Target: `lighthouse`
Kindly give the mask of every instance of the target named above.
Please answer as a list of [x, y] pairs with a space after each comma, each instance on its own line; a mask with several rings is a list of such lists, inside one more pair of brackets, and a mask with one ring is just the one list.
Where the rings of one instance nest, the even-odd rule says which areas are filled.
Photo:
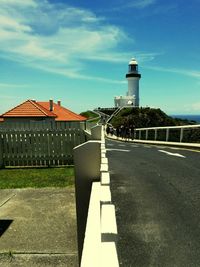
[[138, 71], [138, 64], [135, 58], [132, 58], [128, 66], [128, 73], [126, 74], [126, 78], [128, 82], [128, 90], [126, 96], [118, 96], [114, 98], [115, 106], [116, 107], [131, 106], [138, 107], [139, 105], [139, 81], [141, 77], [141, 75]]
[[133, 57], [129, 63], [129, 67], [127, 75], [126, 73], [126, 78], [128, 81], [128, 89], [127, 96], [131, 96], [134, 97], [134, 106], [139, 106], [139, 81], [141, 77], [141, 74], [138, 73], [138, 64], [134, 57]]

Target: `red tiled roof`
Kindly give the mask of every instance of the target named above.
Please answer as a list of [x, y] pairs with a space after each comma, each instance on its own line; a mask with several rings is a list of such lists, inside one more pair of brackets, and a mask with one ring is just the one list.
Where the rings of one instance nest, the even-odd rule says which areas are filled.
[[[54, 119], [57, 121], [83, 121], [87, 119], [85, 117], [75, 113], [55, 103], [53, 103], [53, 113], [56, 114], [57, 117]], [[36, 102], [46, 109], [48, 109], [49, 106], [49, 102]]]
[[28, 100], [8, 111], [0, 116], [5, 118], [8, 117], [56, 117], [56, 115], [40, 106], [36, 102], [31, 100]]
[[19, 117], [32, 117], [30, 118], [37, 117], [54, 117], [56, 121], [82, 121], [86, 120], [86, 118], [71, 111], [55, 103], [53, 103], [53, 111], [50, 111], [49, 108], [50, 105], [49, 102], [37, 102], [32, 100], [28, 100], [1, 115], [1, 118], [14, 117], [14, 118]]

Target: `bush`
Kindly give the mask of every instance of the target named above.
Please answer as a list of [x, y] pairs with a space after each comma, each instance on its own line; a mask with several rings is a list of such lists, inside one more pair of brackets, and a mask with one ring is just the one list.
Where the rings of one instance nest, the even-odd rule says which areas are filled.
[[179, 119], [175, 118], [173, 118], [164, 113], [161, 109], [157, 109], [146, 107], [148, 108], [138, 107], [134, 107], [130, 108], [125, 108], [115, 117], [111, 120], [111, 124], [115, 127], [122, 125], [128, 126], [133, 125], [137, 128], [155, 127], [168, 126], [177, 126], [189, 124], [194, 124], [193, 122], [186, 120]]

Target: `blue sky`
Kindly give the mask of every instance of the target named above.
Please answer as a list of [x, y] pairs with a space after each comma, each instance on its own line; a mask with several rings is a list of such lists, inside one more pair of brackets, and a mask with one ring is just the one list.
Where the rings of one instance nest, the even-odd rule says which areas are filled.
[[99, 107], [112, 107], [114, 103], [114, 96], [126, 94], [127, 86], [125, 75], [128, 69], [128, 62], [133, 56], [137, 59], [142, 77], [140, 81], [140, 106], [159, 107], [169, 114], [200, 114], [200, 0], [185, 1], [181, 0], [132, 0], [128, 1], [116, 0], [107, 1], [103, 0], [90, 1], [72, 0], [0, 0], [0, 114], [27, 99], [34, 99], [41, 101], [52, 99], [61, 101], [64, 106], [78, 112]]

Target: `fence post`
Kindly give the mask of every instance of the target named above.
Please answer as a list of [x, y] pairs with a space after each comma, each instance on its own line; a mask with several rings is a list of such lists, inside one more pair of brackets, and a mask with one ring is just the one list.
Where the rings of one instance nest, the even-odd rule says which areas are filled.
[[148, 139], [148, 128], [146, 131], [146, 136], [145, 137], [147, 141]]
[[76, 202], [77, 226], [78, 245], [79, 263], [81, 262], [82, 251], [86, 226], [88, 210], [91, 190], [92, 182], [96, 181], [100, 181], [100, 175], [101, 153], [101, 140], [91, 140], [78, 146], [74, 148], [74, 154], [75, 176], [75, 180]]
[[141, 130], [139, 130], [139, 140], [141, 140]]
[[166, 131], [166, 142], [168, 142], [169, 138], [169, 128], [167, 128]]
[[155, 142], [157, 139], [157, 129], [155, 129], [155, 133], [154, 138]]

